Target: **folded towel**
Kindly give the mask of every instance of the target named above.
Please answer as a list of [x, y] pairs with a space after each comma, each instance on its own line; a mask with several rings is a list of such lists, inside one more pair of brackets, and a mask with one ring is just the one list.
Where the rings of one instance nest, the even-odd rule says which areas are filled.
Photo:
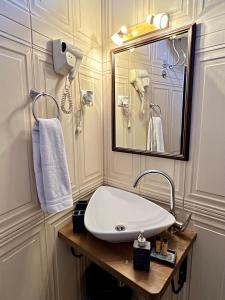
[[65, 150], [62, 128], [59, 120], [54, 118], [55, 119], [41, 119], [37, 122], [35, 122], [32, 132], [33, 154], [34, 167], [38, 197], [43, 211], [51, 213], [56, 213], [73, 206], [72, 195]]
[[162, 125], [162, 121], [160, 117], [150, 117], [148, 128], [147, 139], [147, 147], [146, 147], [148, 151], [161, 152], [165, 152], [164, 144], [163, 131]]

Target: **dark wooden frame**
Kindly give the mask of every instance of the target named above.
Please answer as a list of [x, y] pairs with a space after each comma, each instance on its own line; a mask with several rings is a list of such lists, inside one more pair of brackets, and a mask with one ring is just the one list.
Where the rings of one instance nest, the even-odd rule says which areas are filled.
[[[148, 37], [134, 42], [134, 41], [127, 43], [123, 46], [111, 50], [112, 78], [112, 150], [115, 151], [136, 154], [161, 157], [170, 159], [183, 160], [187, 161], [189, 157], [190, 132], [191, 122], [191, 117], [192, 95], [193, 85], [194, 63], [195, 42], [196, 32], [196, 23], [176, 29], [160, 33], [159, 35], [150, 36]], [[180, 34], [188, 32], [188, 43], [187, 62], [187, 66], [185, 74], [184, 82], [183, 105], [182, 121], [181, 148], [180, 154], [175, 155], [170, 153], [161, 153], [145, 151], [130, 148], [116, 147], [116, 127], [115, 104], [115, 54], [128, 50], [132, 47], [136, 48], [144, 45], [162, 40], [170, 37], [175, 34]]]

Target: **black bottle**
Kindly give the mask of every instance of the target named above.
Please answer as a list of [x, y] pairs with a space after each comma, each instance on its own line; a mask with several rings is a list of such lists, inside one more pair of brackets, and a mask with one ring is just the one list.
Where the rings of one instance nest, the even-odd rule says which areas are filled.
[[151, 247], [151, 243], [145, 239], [143, 230], [139, 235], [137, 240], [134, 241], [133, 248], [133, 266], [135, 270], [146, 271], [148, 272], [150, 267], [150, 259]]

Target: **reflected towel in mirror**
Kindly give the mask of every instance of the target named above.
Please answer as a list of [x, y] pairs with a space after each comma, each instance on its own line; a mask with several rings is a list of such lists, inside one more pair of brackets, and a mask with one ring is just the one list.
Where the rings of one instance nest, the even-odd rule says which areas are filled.
[[162, 121], [160, 117], [150, 117], [149, 121], [147, 137], [147, 148], [146, 146], [147, 151], [158, 152], [165, 152], [164, 143], [163, 130], [162, 125]]

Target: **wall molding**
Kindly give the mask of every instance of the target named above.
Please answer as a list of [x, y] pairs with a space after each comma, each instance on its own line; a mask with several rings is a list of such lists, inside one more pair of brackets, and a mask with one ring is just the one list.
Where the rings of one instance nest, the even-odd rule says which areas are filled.
[[30, 28], [30, 18], [28, 2], [27, 0], [3, 0], [1, 1], [0, 2], [0, 14], [10, 19], [15, 22], [20, 24], [28, 28]]

